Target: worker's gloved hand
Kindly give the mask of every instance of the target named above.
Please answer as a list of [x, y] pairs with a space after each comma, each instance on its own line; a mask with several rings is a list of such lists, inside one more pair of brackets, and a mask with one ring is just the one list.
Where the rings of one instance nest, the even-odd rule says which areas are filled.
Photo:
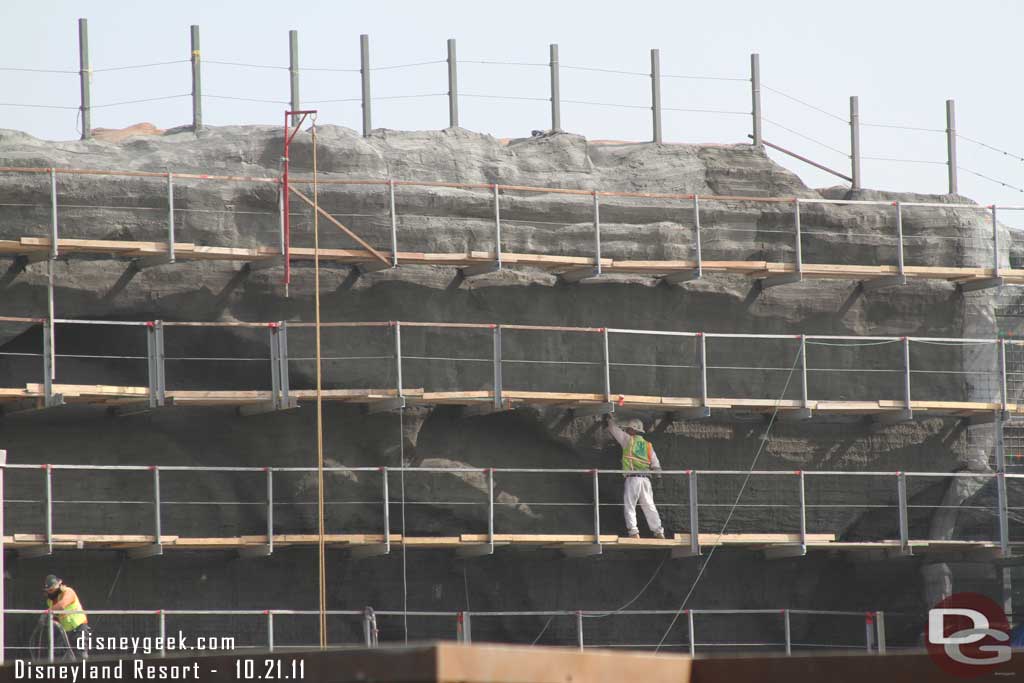
[[610, 414], [606, 414], [602, 415], [601, 420], [602, 424], [607, 427], [611, 422], [611, 418], [612, 419]]
[[660, 482], [662, 475], [661, 469], [652, 469], [653, 479]]

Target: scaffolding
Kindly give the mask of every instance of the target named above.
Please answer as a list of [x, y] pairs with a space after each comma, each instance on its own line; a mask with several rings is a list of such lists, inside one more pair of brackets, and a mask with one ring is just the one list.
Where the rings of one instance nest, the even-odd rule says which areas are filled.
[[[755, 650], [791, 654], [819, 650], [845, 650], [884, 654], [895, 647], [905, 649], [914, 647], [914, 643], [892, 643], [886, 633], [886, 620], [923, 625], [925, 616], [900, 612], [784, 609], [689, 609], [679, 613], [684, 617], [681, 637], [661, 647], [695, 654], [728, 650]], [[494, 625], [513, 620], [545, 623], [534, 644], [547, 634], [543, 644], [572, 646], [578, 649], [601, 648], [655, 649], [656, 643], [623, 641], [608, 642], [601, 624], [617, 617], [627, 617], [643, 631], [661, 626], [678, 612], [666, 610], [408, 611], [379, 610], [369, 607], [362, 610], [327, 610], [326, 615], [341, 626], [348, 639], [331, 641], [329, 647], [378, 646], [381, 623], [399, 618], [412, 618], [425, 638], [474, 642], [473, 630], [477, 630], [477, 642], [510, 642], [502, 630], [495, 630]], [[123, 622], [115, 617], [130, 617], [134, 636], [157, 638], [162, 647], [175, 624], [190, 623], [192, 632], [208, 632], [196, 623], [216, 619], [219, 639], [211, 639], [210, 651], [223, 644], [236, 651], [288, 652], [309, 649], [315, 644], [282, 640], [279, 625], [283, 620], [299, 620], [320, 614], [314, 610], [260, 609], [239, 610], [88, 610], [89, 616], [110, 624]], [[26, 609], [6, 609], [4, 616], [47, 617], [66, 612]], [[755, 636], [741, 641], [721, 637], [721, 630], [707, 625], [718, 620], [736, 633]], [[60, 652], [60, 644], [49, 640], [45, 657], [52, 662]], [[221, 631], [225, 618], [237, 620], [236, 631]], [[29, 645], [7, 644], [6, 650], [19, 653], [30, 650]], [[778, 634], [775, 640], [756, 640], [765, 631]], [[161, 647], [152, 654], [159, 656], [174, 653]], [[697, 625], [702, 625], [704, 636], [699, 638]]]
[[[320, 248], [320, 260], [356, 266], [364, 272], [407, 265], [440, 265], [460, 268], [466, 277], [522, 266], [545, 269], [569, 283], [615, 273], [651, 276], [677, 284], [715, 273], [742, 274], [767, 287], [811, 279], [858, 280], [867, 291], [906, 284], [910, 279], [954, 282], [963, 292], [1024, 282], [1024, 270], [1008, 267], [1009, 247], [1001, 244], [998, 212], [1024, 210], [1024, 206], [931, 202], [881, 201], [624, 192], [473, 183], [455, 183], [406, 180], [318, 178], [318, 186], [359, 192], [381, 190], [378, 205], [366, 212], [328, 212], [298, 188], [312, 183], [312, 178], [216, 175], [176, 172], [113, 171], [89, 169], [3, 167], [0, 174], [35, 174], [47, 178], [48, 201], [7, 202], [2, 208], [16, 218], [46, 212], [47, 232], [0, 240], [0, 253], [16, 258], [21, 269], [33, 262], [86, 255], [108, 255], [129, 260], [133, 270], [194, 260], [240, 262], [254, 268], [283, 267], [288, 281], [292, 262], [313, 261], [315, 248], [293, 245], [291, 195], [333, 224], [343, 245]], [[912, 212], [975, 213], [991, 224], [990, 257], [973, 264], [932, 264], [935, 239], [954, 240], [962, 252], [977, 246], [969, 235], [922, 234], [904, 228]], [[158, 206], [92, 205], [60, 200], [58, 177], [132, 178], [143, 183], [159, 182], [166, 197]], [[666, 250], [649, 258], [615, 257], [616, 242], [602, 236], [602, 224], [627, 223], [626, 216], [638, 211], [660, 215], [652, 230], [661, 235], [659, 226], [669, 226]], [[887, 265], [805, 261], [803, 254], [807, 240], [848, 234], [851, 244], [885, 245]], [[253, 186], [256, 199], [253, 207], [216, 209], [190, 207], [174, 193], [184, 183], [232, 183]], [[67, 233], [92, 211], [112, 211], [138, 216], [137, 229], [152, 236], [149, 240], [92, 239]], [[777, 234], [777, 260], [751, 259], [733, 246], [723, 261], [708, 255], [722, 249], [708, 240], [725, 232]], [[207, 237], [191, 223], [210, 213], [245, 216], [252, 232], [243, 238], [248, 245], [205, 245]], [[873, 232], [827, 229], [806, 223], [831, 220], [818, 214], [828, 207], [844, 207], [852, 211], [886, 211], [892, 223]], [[523, 234], [554, 229], [579, 237], [580, 244], [594, 244], [580, 253], [532, 252]], [[456, 215], [402, 211], [402, 201], [413, 197], [399, 192], [449, 192], [448, 200], [464, 209]], [[436, 221], [463, 226], [468, 247], [458, 252], [436, 252], [429, 236]], [[771, 229], [729, 225], [727, 211], [761, 207], [777, 215], [778, 227]], [[568, 218], [552, 222], [550, 200], [559, 201]], [[387, 243], [373, 246], [359, 234], [370, 230]], [[484, 250], [470, 247], [487, 230], [492, 233]], [[838, 255], [833, 245], [827, 253]]]
[[[784, 334], [743, 334], [591, 327], [458, 323], [323, 321], [324, 400], [366, 405], [373, 411], [394, 410], [413, 403], [464, 405], [476, 412], [500, 411], [526, 405], [564, 406], [582, 414], [626, 409], [670, 413], [678, 419], [706, 418], [714, 411], [739, 412], [779, 412], [786, 419], [807, 419], [816, 414], [870, 418], [878, 423], [906, 422], [917, 416], [955, 416], [976, 423], [999, 421], [1024, 411], [1008, 390], [1007, 348], [1016, 354], [1024, 341], [1008, 339]], [[19, 349], [0, 351], [0, 358], [9, 368], [0, 399], [5, 415], [75, 403], [103, 406], [122, 414], [171, 406], [234, 406], [247, 415], [292, 408], [319, 395], [310, 384], [314, 322], [229, 322], [111, 321], [0, 317], [0, 323], [20, 335]], [[776, 380], [795, 363], [798, 378], [780, 398]], [[101, 330], [103, 353], [95, 352], [89, 339]], [[42, 330], [38, 345], [30, 340], [32, 327]], [[537, 373], [537, 368], [562, 369], [560, 373]], [[222, 374], [208, 369], [229, 366]], [[111, 385], [111, 373], [122, 381]]]
[[[348, 550], [355, 559], [390, 554], [393, 548], [447, 550], [465, 558], [492, 554], [498, 549], [552, 549], [570, 557], [595, 556], [606, 552], [667, 551], [672, 558], [691, 558], [717, 546], [762, 551], [767, 558], [800, 557], [811, 551], [860, 553], [880, 557], [926, 554], [986, 561], [1009, 556], [1014, 547], [1024, 544], [1024, 528], [1017, 523], [1024, 506], [1024, 474], [953, 472], [754, 470], [752, 488], [739, 508], [750, 531], [722, 533], [721, 520], [736, 484], [749, 472], [728, 470], [667, 470], [661, 473], [658, 505], [667, 520], [678, 525], [672, 539], [628, 538], [606, 530], [621, 527], [621, 470], [537, 468], [325, 467], [327, 524], [323, 541], [332, 548]], [[316, 503], [295, 494], [295, 485], [318, 468], [8, 464], [7, 518], [4, 545], [25, 557], [47, 556], [57, 550], [117, 550], [135, 559], [186, 550], [237, 551], [244, 557], [263, 558], [282, 548], [315, 546], [319, 538], [290, 515], [282, 519], [281, 510], [308, 509]], [[191, 511], [204, 507], [236, 507], [245, 518], [234, 535], [209, 537]], [[195, 474], [236, 492], [237, 500], [207, 500], [195, 492]], [[930, 524], [935, 513], [952, 511], [965, 516], [956, 536], [936, 535]], [[957, 481], [973, 484], [978, 491], [964, 504], [942, 505], [942, 493]], [[410, 508], [408, 533], [396, 533], [391, 512], [397, 506]], [[433, 519], [461, 516], [464, 527], [439, 533]], [[59, 495], [53, 481], [74, 477], [74, 499]], [[389, 479], [407, 478], [414, 495], [397, 496]], [[123, 499], [108, 492], [145, 489], [148, 481], [149, 495]], [[874, 519], [874, 531], [850, 526], [864, 514]], [[450, 482], [452, 498], [438, 498], [434, 492], [441, 481]]]

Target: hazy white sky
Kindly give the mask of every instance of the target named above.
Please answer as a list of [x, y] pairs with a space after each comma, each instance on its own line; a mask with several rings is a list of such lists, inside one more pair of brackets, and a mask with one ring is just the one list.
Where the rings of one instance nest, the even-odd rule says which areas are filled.
[[[1024, 157], [1019, 117], [1024, 95], [1017, 86], [1022, 5], [1011, 0], [791, 2], [522, 1], [510, 4], [404, 0], [368, 2], [294, 2], [190, 0], [163, 3], [86, 0], [4, 1], [0, 14], [0, 66], [77, 70], [77, 17], [89, 18], [95, 127], [119, 127], [146, 120], [164, 128], [191, 122], [189, 97], [107, 107], [103, 104], [190, 93], [188, 63], [106, 72], [103, 68], [188, 59], [190, 24], [201, 26], [203, 59], [287, 67], [289, 29], [299, 30], [300, 64], [306, 68], [358, 68], [359, 34], [370, 34], [372, 67], [444, 60], [446, 38], [458, 39], [459, 60], [492, 60], [547, 64], [549, 43], [560, 44], [562, 99], [649, 106], [649, 78], [570, 69], [579, 66], [647, 73], [650, 48], [661, 49], [664, 107], [750, 111], [749, 83], [667, 78], [673, 74], [749, 78], [749, 53], [760, 52], [763, 83], [847, 118], [850, 94], [860, 96], [861, 122], [945, 129], [944, 100], [957, 99], [959, 133]], [[286, 69], [242, 68], [204, 63], [204, 116], [206, 124], [279, 123], [289, 95]], [[373, 72], [373, 97], [419, 94], [436, 96], [413, 99], [384, 99], [374, 102], [373, 126], [403, 129], [443, 128], [447, 123], [445, 64]], [[460, 104], [462, 127], [503, 136], [522, 136], [549, 126], [549, 105], [543, 101], [502, 101], [466, 96]], [[562, 112], [563, 129], [595, 138], [642, 140], [650, 136], [650, 110], [565, 103]], [[548, 98], [547, 67], [460, 64], [460, 91], [465, 94]], [[359, 97], [358, 73], [309, 70], [301, 73], [302, 104], [321, 109], [320, 122], [359, 127], [359, 102], [321, 102]], [[0, 71], [0, 102], [78, 107], [78, 75]], [[674, 142], [745, 142], [751, 126], [749, 116], [665, 111], [664, 140]], [[944, 133], [863, 127], [863, 156], [945, 162]], [[768, 91], [763, 96], [765, 117], [848, 153], [849, 126]], [[865, 187], [944, 193], [947, 179], [944, 164], [863, 161]], [[55, 140], [76, 138], [76, 111], [0, 106], [0, 126]], [[1024, 188], [1024, 162], [960, 141], [960, 165]], [[848, 158], [767, 122], [764, 137], [848, 173]], [[961, 192], [981, 201], [1024, 204], [1023, 194], [961, 172]], [[833, 184], [832, 177], [772, 153], [814, 186]], [[280, 101], [267, 103], [216, 99], [214, 95]]]

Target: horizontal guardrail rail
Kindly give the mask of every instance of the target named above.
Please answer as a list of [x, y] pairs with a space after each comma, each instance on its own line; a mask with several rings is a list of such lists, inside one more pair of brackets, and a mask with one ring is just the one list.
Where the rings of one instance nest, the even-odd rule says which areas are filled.
[[[326, 610], [335, 631], [345, 631], [347, 639], [332, 638], [329, 647], [374, 647], [389, 640], [389, 621], [412, 622], [411, 637], [423, 639], [450, 638], [462, 642], [473, 643], [475, 629], [480, 642], [510, 642], [504, 629], [494, 631], [490, 624], [526, 619], [545, 624], [534, 641], [549, 645], [573, 646], [577, 648], [682, 649], [692, 654], [725, 649], [736, 651], [775, 651], [787, 654], [814, 649], [856, 649], [883, 655], [892, 644], [886, 636], [885, 619], [912, 619], [923, 623], [924, 615], [909, 615], [898, 612], [791, 609], [585, 610], [489, 611], [406, 611], [365, 609], [361, 610]], [[317, 616], [319, 611], [283, 609], [193, 610], [103, 610], [86, 610], [95, 626], [93, 637], [113, 637], [112, 628], [129, 628], [128, 619], [121, 623], [113, 617], [133, 617], [130, 622], [131, 636], [163, 644], [180, 629], [192, 647], [196, 646], [195, 624], [213, 620], [218, 636], [208, 649], [214, 650], [223, 643], [233, 650], [284, 651], [317, 648], [317, 644], [292, 642], [283, 638], [279, 624], [284, 620]], [[675, 635], [663, 644], [608, 638], [598, 626], [608, 618], [628, 619], [639, 632], [666, 628], [672, 618], [679, 617]], [[67, 654], [63, 644], [54, 642], [52, 627], [43, 642], [19, 644], [8, 641], [5, 650], [16, 657], [55, 660]], [[28, 616], [49, 619], [54, 615], [79, 612], [12, 608], [2, 611], [5, 618]], [[751, 633], [756, 638], [737, 642], [722, 637], [722, 629], [708, 625], [715, 621], [726, 623], [734, 633]], [[231, 631], [224, 618], [247, 622], [247, 627]], [[767, 631], [779, 633], [775, 640], [755, 640]], [[172, 651], [158, 648], [147, 655], [164, 656]], [[131, 654], [127, 651], [104, 651], [103, 655]], [[555, 621], [566, 622], [550, 628]]]

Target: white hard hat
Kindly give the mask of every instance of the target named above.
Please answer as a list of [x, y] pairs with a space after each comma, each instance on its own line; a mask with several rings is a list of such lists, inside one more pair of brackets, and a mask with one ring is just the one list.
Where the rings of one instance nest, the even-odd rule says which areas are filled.
[[626, 421], [624, 426], [635, 431], [639, 433], [645, 433], [643, 422], [639, 419], [631, 419]]

